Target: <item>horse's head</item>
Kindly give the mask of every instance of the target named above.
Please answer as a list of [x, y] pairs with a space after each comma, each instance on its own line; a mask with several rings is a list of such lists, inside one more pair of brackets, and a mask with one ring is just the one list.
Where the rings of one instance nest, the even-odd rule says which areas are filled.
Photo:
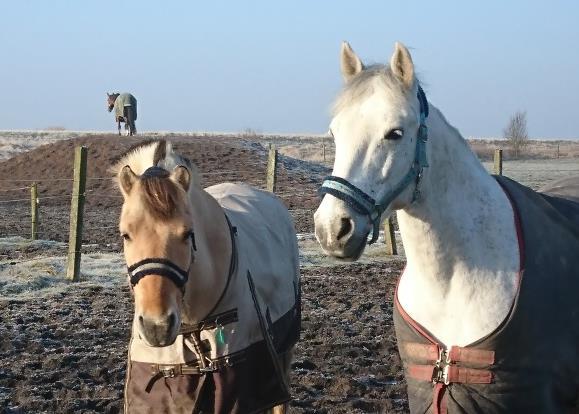
[[115, 102], [117, 98], [120, 94], [119, 93], [115, 93], [111, 94], [107, 93], [107, 107], [109, 112], [111, 112], [113, 110]]
[[171, 173], [159, 167], [151, 167], [138, 177], [127, 164], [117, 173], [117, 181], [124, 198], [119, 227], [121, 234], [124, 239], [124, 252], [129, 271], [129, 280], [134, 292], [135, 306], [135, 320], [138, 326], [138, 332], [151, 346], [167, 346], [174, 342], [181, 324], [182, 301], [190, 268], [195, 258], [195, 242], [193, 230], [191, 205], [187, 192], [191, 183], [191, 171], [184, 166], [177, 166]]
[[[341, 51], [341, 68], [345, 86], [335, 104], [330, 130], [335, 141], [336, 153], [332, 176], [327, 178], [320, 190], [325, 195], [314, 216], [316, 237], [327, 254], [346, 260], [356, 260], [364, 250], [369, 233], [373, 230], [376, 238], [376, 224], [394, 210], [403, 208], [412, 202], [415, 188], [415, 177], [426, 163], [422, 149], [416, 142], [422, 138], [426, 139], [425, 127], [419, 129], [425, 118], [424, 110], [425, 98], [415, 78], [413, 62], [407, 49], [402, 44], [397, 43], [389, 65], [377, 65], [366, 67], [345, 41]], [[417, 150], [421, 150], [421, 159], [417, 168]], [[417, 172], [413, 176], [409, 171]]]

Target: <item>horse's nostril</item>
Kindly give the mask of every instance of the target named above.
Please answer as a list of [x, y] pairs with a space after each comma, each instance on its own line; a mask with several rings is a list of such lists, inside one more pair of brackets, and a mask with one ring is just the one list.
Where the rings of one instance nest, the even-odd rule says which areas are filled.
[[170, 329], [175, 325], [176, 321], [176, 317], [174, 313], [171, 313], [169, 316], [168, 321], [168, 325]]
[[349, 218], [342, 218], [341, 221], [341, 225], [340, 230], [337, 235], [337, 239], [339, 240], [350, 233], [352, 229], [352, 220]]
[[142, 315], [140, 315], [138, 319], [139, 319], [139, 322], [141, 326], [144, 326], [144, 320]]

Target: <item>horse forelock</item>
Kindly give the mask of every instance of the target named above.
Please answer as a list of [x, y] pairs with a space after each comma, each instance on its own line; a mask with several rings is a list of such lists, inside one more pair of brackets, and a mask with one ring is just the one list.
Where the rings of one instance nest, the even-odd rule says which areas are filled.
[[388, 65], [378, 64], [368, 66], [344, 85], [344, 87], [334, 103], [332, 110], [334, 115], [346, 107], [359, 102], [365, 99], [373, 93], [376, 82], [379, 82], [379, 87], [392, 90], [401, 95], [405, 95], [405, 87], [403, 83], [392, 71]]
[[[141, 189], [140, 198], [144, 207], [152, 217], [164, 221], [173, 218], [179, 210], [179, 205], [185, 202], [182, 192], [174, 182], [169, 179], [169, 174], [164, 170], [157, 167], [155, 170], [165, 171], [166, 174], [156, 173], [143, 174], [140, 178], [140, 185]], [[152, 168], [146, 171], [154, 169]]]

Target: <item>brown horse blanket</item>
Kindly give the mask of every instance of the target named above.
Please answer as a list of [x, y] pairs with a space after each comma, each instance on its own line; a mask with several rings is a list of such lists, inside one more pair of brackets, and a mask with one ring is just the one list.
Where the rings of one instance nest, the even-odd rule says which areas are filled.
[[137, 100], [132, 94], [128, 93], [121, 93], [116, 99], [114, 103], [115, 118], [117, 119], [121, 118], [125, 119], [125, 107], [132, 107], [132, 111], [135, 121], [137, 118]]
[[150, 347], [135, 334], [131, 338], [125, 390], [125, 413], [250, 413], [264, 410], [289, 400], [288, 388], [279, 365], [278, 356], [289, 351], [298, 340], [300, 328], [300, 288], [298, 248], [292, 220], [283, 204], [272, 194], [242, 184], [220, 184], [206, 189], [220, 204], [229, 220], [234, 239], [236, 261], [225, 295], [213, 313], [195, 328], [182, 331], [172, 346], [157, 348]]
[[395, 302], [394, 319], [399, 351], [404, 364], [411, 413], [560, 413], [577, 412], [579, 391], [579, 204], [566, 199], [540, 194], [505, 177], [496, 177], [511, 200], [515, 213], [521, 253], [521, 267], [518, 293], [508, 317], [493, 333], [465, 347], [455, 347], [445, 350], [427, 330], [415, 322], [406, 314], [396, 298]]

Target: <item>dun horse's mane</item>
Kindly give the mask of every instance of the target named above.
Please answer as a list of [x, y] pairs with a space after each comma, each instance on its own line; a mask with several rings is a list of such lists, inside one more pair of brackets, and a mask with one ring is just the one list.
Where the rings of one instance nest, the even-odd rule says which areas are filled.
[[128, 165], [134, 173], [138, 175], [141, 186], [143, 204], [152, 215], [160, 219], [169, 219], [176, 213], [178, 205], [184, 202], [182, 195], [176, 183], [169, 179], [170, 173], [177, 166], [186, 166], [191, 176], [191, 186], [198, 185], [199, 181], [198, 175], [195, 167], [190, 160], [175, 153], [170, 142], [163, 140], [146, 140], [131, 147], [115, 162], [112, 170], [117, 176], [124, 166]]

